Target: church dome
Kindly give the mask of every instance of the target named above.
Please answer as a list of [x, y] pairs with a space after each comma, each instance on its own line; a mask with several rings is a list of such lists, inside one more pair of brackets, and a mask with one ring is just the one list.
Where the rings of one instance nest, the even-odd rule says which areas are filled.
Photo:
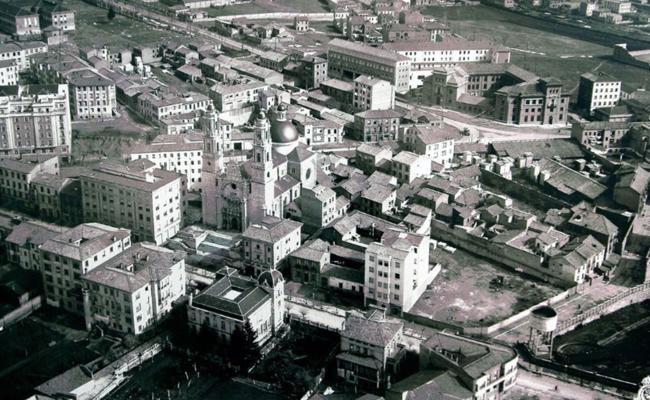
[[275, 287], [279, 283], [284, 281], [284, 279], [281, 272], [277, 270], [266, 271], [261, 273], [258, 278], [258, 283], [261, 285], [267, 285], [270, 287]]
[[287, 111], [286, 105], [282, 104], [277, 107], [275, 118], [271, 124], [271, 140], [273, 143], [280, 144], [292, 143], [298, 141], [299, 137], [299, 133], [292, 123], [286, 119]]

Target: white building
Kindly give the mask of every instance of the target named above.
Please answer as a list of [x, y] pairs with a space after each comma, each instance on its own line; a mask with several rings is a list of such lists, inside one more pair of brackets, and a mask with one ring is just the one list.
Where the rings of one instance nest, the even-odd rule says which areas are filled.
[[192, 92], [181, 94], [157, 91], [152, 91], [140, 95], [137, 102], [137, 110], [146, 118], [156, 121], [176, 115], [185, 114], [190, 112], [207, 110], [210, 100], [208, 97], [200, 93]]
[[461, 63], [491, 62], [496, 63], [508, 63], [510, 59], [510, 50], [498, 47], [490, 43], [482, 41], [472, 41], [456, 37], [452, 38], [446, 38], [442, 41], [406, 41], [386, 43], [381, 47], [407, 57], [411, 60], [410, 77], [410, 88], [416, 88], [422, 85], [424, 78], [432, 74], [435, 67], [452, 67]]
[[185, 294], [186, 278], [184, 257], [185, 253], [181, 251], [174, 251], [147, 243], [137, 243], [117, 256], [104, 263], [83, 276], [83, 302], [86, 327], [89, 331], [94, 323], [101, 323], [110, 329], [124, 333], [140, 334], [149, 328], [171, 311], [173, 302]]
[[68, 90], [68, 85], [62, 84], [58, 85], [24, 85], [3, 87], [0, 93], [0, 154], [33, 153], [48, 153], [69, 154], [71, 142], [71, 127]]
[[300, 206], [302, 213], [302, 217], [301, 221], [306, 225], [317, 228], [324, 227], [331, 223], [338, 215], [336, 204], [336, 194], [332, 189], [318, 184], [312, 188], [302, 188], [300, 199]]
[[281, 219], [273, 217], [266, 217], [258, 224], [249, 226], [244, 232], [242, 237], [243, 255], [243, 261], [247, 268], [252, 271], [254, 276], [257, 276], [263, 272], [269, 270], [278, 269], [286, 257], [301, 246], [301, 228], [303, 224], [289, 219]]
[[604, 74], [584, 73], [580, 78], [577, 103], [579, 108], [590, 113], [599, 108], [610, 108], [617, 105], [621, 97], [621, 81]]
[[48, 51], [48, 46], [46, 43], [37, 41], [30, 41], [24, 42], [12, 42], [0, 43], [0, 60], [15, 60], [17, 64], [19, 71], [23, 71], [29, 69], [31, 61], [31, 56], [36, 54], [47, 53]]
[[444, 126], [440, 127], [428, 125], [415, 125], [406, 128], [402, 139], [407, 149], [417, 154], [426, 156], [432, 161], [448, 168], [453, 160], [455, 141], [460, 135], [456, 128], [449, 126]]
[[293, 120], [300, 134], [300, 140], [307, 145], [314, 145], [330, 143], [342, 143], [344, 132], [344, 128], [342, 124], [330, 120], [318, 119], [308, 115], [300, 114], [302, 115], [296, 115]]
[[96, 223], [79, 225], [43, 243], [40, 248], [40, 258], [47, 305], [61, 308], [69, 312], [81, 315], [83, 314], [82, 284], [81, 277], [99, 266], [108, 260], [120, 254], [131, 246], [130, 231]]
[[431, 176], [432, 168], [431, 160], [427, 157], [423, 155], [419, 155], [408, 151], [402, 151], [394, 156], [391, 161], [391, 175], [397, 178], [399, 183], [411, 183], [417, 178]]
[[417, 301], [433, 278], [429, 265], [429, 238], [425, 236], [411, 233], [387, 231], [383, 235], [381, 242], [373, 242], [367, 247], [365, 255], [365, 271], [364, 304], [375, 304], [385, 308], [394, 313], [408, 312]]
[[70, 94], [72, 106], [72, 113], [74, 118], [86, 120], [93, 119], [100, 119], [100, 120], [113, 118], [116, 112], [117, 106], [115, 83], [95, 70], [90, 69], [74, 70], [65, 76], [70, 86]]
[[284, 280], [281, 273], [277, 270], [267, 271], [261, 274], [257, 280], [239, 274], [233, 269], [225, 267], [218, 271], [213, 284], [195, 297], [191, 297], [188, 306], [188, 322], [191, 328], [198, 332], [205, 325], [215, 332], [221, 343], [229, 343], [233, 332], [237, 329], [243, 330], [248, 323], [255, 333], [257, 343], [262, 345], [277, 333], [284, 323], [285, 308], [284, 299]]
[[353, 105], [355, 111], [359, 112], [369, 110], [384, 110], [393, 109], [395, 105], [395, 91], [390, 82], [365, 75], [362, 75], [354, 80]]
[[180, 174], [185, 175], [189, 190], [200, 190], [203, 156], [203, 136], [199, 134], [185, 134], [183, 135], [159, 135], [149, 144], [144, 144], [131, 148], [126, 155], [130, 161], [141, 159], [145, 159], [154, 163], [157, 168], [165, 170], [173, 171]]
[[16, 85], [18, 82], [18, 77], [19, 69], [17, 61], [14, 59], [8, 59], [4, 60], [0, 60], [0, 86], [5, 86]]
[[125, 165], [111, 162], [105, 162], [91, 170], [80, 175], [84, 221], [101, 221], [114, 226], [126, 227], [131, 230], [133, 236], [136, 241], [150, 241], [161, 244], [176, 234], [183, 226], [183, 215], [185, 206], [186, 184], [184, 177], [180, 174], [155, 168], [155, 164], [146, 160], [138, 160]]

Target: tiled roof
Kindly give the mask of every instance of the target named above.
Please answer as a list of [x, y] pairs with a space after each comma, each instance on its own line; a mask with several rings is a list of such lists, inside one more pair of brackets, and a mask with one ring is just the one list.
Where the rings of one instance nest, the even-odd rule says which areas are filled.
[[345, 330], [340, 334], [344, 337], [349, 338], [375, 346], [384, 347], [390, 344], [403, 329], [403, 324], [396, 320], [390, 320], [373, 316], [369, 317], [364, 316], [353, 313], [348, 316], [345, 322]]

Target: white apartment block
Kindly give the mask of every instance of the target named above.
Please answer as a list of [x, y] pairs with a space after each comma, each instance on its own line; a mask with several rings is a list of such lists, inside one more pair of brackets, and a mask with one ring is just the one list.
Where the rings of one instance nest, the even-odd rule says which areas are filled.
[[381, 242], [373, 242], [367, 248], [365, 254], [365, 269], [364, 304], [374, 304], [385, 308], [391, 312], [396, 313], [408, 312], [421, 296], [432, 279], [429, 263], [429, 238], [423, 235], [403, 232], [390, 232], [385, 232]]
[[125, 165], [111, 162], [105, 162], [91, 170], [80, 175], [84, 221], [101, 221], [105, 223], [130, 229], [135, 241], [150, 241], [160, 245], [175, 235], [183, 226], [183, 216], [185, 204], [186, 184], [184, 177], [174, 172], [157, 169], [152, 162], [145, 160], [138, 160]]
[[130, 231], [96, 223], [79, 225], [43, 243], [40, 248], [40, 256], [46, 300], [48, 305], [61, 308], [79, 315], [83, 315], [82, 282], [80, 278], [108, 260], [120, 254], [131, 246]]
[[0, 154], [33, 153], [46, 153], [69, 154], [71, 142], [71, 127], [68, 90], [68, 85], [61, 84], [59, 85], [30, 85], [8, 86], [1, 88], [0, 93]]
[[424, 78], [432, 74], [435, 67], [452, 67], [461, 63], [489, 62], [500, 63], [507, 63], [510, 59], [509, 50], [497, 48], [488, 42], [478, 41], [471, 41], [460, 38], [447, 38], [442, 41], [407, 41], [386, 43], [381, 47], [409, 58], [411, 62], [410, 75], [410, 88], [416, 88], [422, 85]]
[[83, 276], [83, 298], [86, 327], [89, 331], [93, 323], [101, 323], [113, 330], [137, 335], [152, 327], [158, 321], [172, 310], [173, 302], [185, 294], [186, 278], [184, 257], [185, 253], [181, 251], [174, 251], [147, 243], [138, 243]]
[[90, 69], [72, 71], [66, 75], [66, 79], [70, 86], [70, 93], [73, 118], [85, 120], [94, 119], [100, 119], [100, 120], [113, 118], [117, 108], [117, 103], [115, 83], [94, 70]]
[[32, 41], [28, 42], [14, 42], [0, 43], [0, 61], [9, 60], [15, 60], [17, 64], [19, 71], [23, 71], [29, 68], [31, 60], [30, 57], [36, 54], [47, 53], [48, 51], [48, 46], [46, 43], [37, 41]]
[[580, 78], [577, 103], [579, 108], [584, 110], [590, 113], [599, 108], [609, 108], [617, 105], [621, 97], [621, 81], [603, 74], [585, 73]]
[[129, 160], [134, 160], [145, 159], [154, 163], [157, 168], [165, 170], [173, 171], [180, 174], [185, 175], [187, 184], [189, 190], [200, 190], [201, 178], [203, 159], [203, 136], [195, 134], [186, 134], [182, 135], [159, 135], [150, 144], [146, 144], [133, 147], [126, 155]]
[[403, 137], [403, 141], [407, 149], [417, 154], [426, 156], [432, 161], [437, 163], [445, 167], [449, 167], [452, 162], [454, 154], [455, 139], [460, 136], [456, 128], [444, 126], [440, 127], [428, 125], [422, 126], [415, 125], [405, 129]]
[[137, 106], [138, 112], [152, 121], [156, 121], [176, 115], [184, 114], [196, 111], [205, 111], [210, 101], [208, 97], [202, 94], [194, 92], [189, 92], [182, 95], [168, 92], [156, 91], [141, 94], [138, 99]]
[[19, 70], [17, 62], [15, 59], [7, 59], [5, 60], [0, 60], [0, 86], [6, 86], [17, 85], [19, 76], [18, 75]]
[[353, 102], [353, 106], [356, 112], [371, 110], [384, 110], [393, 109], [395, 105], [395, 91], [393, 85], [389, 82], [381, 79], [375, 78], [366, 75], [362, 75], [354, 80]]
[[341, 124], [330, 120], [318, 119], [304, 114], [295, 117], [292, 122], [295, 124], [300, 134], [300, 140], [308, 146], [313, 145], [329, 143], [342, 143], [344, 132], [344, 126]]
[[8, 158], [0, 160], [0, 197], [5, 205], [11, 204], [12, 207], [21, 208], [27, 208], [32, 199], [31, 194], [31, 188], [32, 181], [38, 174], [45, 173], [55, 175], [59, 175], [60, 168], [59, 159], [56, 155], [49, 155], [29, 155], [23, 156], [19, 159]]
[[301, 231], [302, 223], [287, 219], [281, 219], [268, 216], [258, 225], [251, 225], [244, 231], [242, 239], [243, 247], [243, 260], [249, 269], [253, 271], [253, 276], [257, 276], [261, 273], [269, 270], [278, 269], [281, 263], [289, 254], [298, 249], [301, 245]]
[[214, 100], [214, 104], [217, 110], [221, 112], [227, 112], [235, 110], [239, 110], [252, 106], [257, 103], [261, 92], [266, 90], [270, 87], [261, 81], [251, 80], [243, 83], [230, 85], [218, 83], [213, 86], [210, 91], [210, 98]]
[[412, 183], [417, 178], [426, 177], [431, 175], [432, 169], [431, 160], [426, 156], [417, 154], [407, 151], [402, 151], [394, 156], [391, 161], [391, 175], [397, 178], [399, 183]]

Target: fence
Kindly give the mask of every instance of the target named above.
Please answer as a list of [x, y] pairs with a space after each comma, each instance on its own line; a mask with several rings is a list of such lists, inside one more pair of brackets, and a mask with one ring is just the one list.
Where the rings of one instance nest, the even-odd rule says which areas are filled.
[[626, 306], [650, 299], [650, 282], [642, 284], [636, 286], [619, 293], [607, 300], [589, 309], [582, 313], [567, 320], [559, 322], [556, 331], [557, 335], [568, 332], [578, 325], [587, 323], [599, 318], [604, 315], [611, 313]]

